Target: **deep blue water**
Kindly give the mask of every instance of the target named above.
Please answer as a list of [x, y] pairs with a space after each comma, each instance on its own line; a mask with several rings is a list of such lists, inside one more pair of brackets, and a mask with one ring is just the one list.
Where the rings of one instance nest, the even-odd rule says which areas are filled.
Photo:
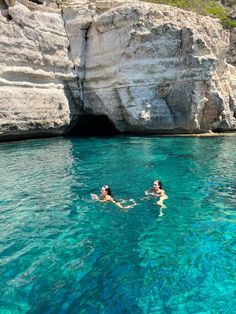
[[[0, 313], [109, 313], [233, 313], [236, 309], [235, 275], [236, 271], [235, 255], [236, 251], [235, 230], [236, 214], [236, 137], [199, 138], [151, 137], [130, 137], [120, 136], [112, 138], [57, 138], [0, 144], [0, 180], [1, 184], [0, 205]], [[134, 199], [140, 204], [126, 212], [111, 204], [104, 204], [91, 200], [89, 193], [97, 193], [104, 183], [111, 186], [116, 199]], [[154, 179], [160, 179], [169, 197], [163, 218], [158, 216], [159, 212], [154, 200], [140, 200], [143, 196], [143, 191], [151, 186]]]

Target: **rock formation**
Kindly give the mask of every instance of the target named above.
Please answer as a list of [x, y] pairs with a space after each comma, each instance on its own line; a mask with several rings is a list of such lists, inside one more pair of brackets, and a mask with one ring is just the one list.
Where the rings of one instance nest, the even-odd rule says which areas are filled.
[[7, 0], [5, 7], [2, 2], [0, 17], [0, 139], [9, 138], [64, 134], [74, 125], [78, 116], [83, 114], [106, 115], [120, 131], [164, 133], [193, 133], [213, 131], [228, 131], [236, 129], [236, 71], [234, 65], [226, 62], [230, 41], [229, 32], [223, 29], [216, 19], [197, 15], [194, 13], [163, 5], [156, 5], [135, 0], [126, 1], [120, 0], [111, 1], [107, 0], [93, 1], [87, 0], [45, 1], [42, 5], [25, 0]]
[[229, 49], [228, 54], [227, 62], [235, 66], [236, 68], [236, 28], [234, 28], [230, 30], [230, 45]]
[[0, 13], [0, 28], [1, 32], [0, 37], [1, 62], [0, 71], [0, 135], [2, 139], [7, 138], [50, 135], [51, 134], [63, 134], [70, 126], [73, 115], [76, 110], [67, 95], [66, 88], [67, 81], [76, 77], [73, 72], [73, 65], [68, 56], [68, 52], [69, 42], [65, 31], [64, 24], [60, 11], [51, 13], [36, 10], [31, 12], [26, 6], [16, 2], [14, 6], [10, 6], [5, 16]]

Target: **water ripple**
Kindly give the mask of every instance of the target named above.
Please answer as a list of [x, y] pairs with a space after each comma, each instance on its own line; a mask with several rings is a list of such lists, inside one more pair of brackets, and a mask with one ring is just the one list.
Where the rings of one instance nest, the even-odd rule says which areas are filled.
[[[236, 162], [235, 137], [207, 138], [117, 137], [113, 138], [55, 139], [35, 140], [0, 144], [0, 177], [2, 186], [0, 200], [0, 286], [1, 292], [0, 313], [140, 313], [233, 313], [236, 307], [234, 292], [236, 267], [235, 263], [236, 179]], [[117, 199], [135, 199], [139, 205], [125, 212], [111, 204], [101, 204], [90, 199], [89, 193], [98, 193], [100, 186], [110, 184]], [[159, 210], [154, 200], [141, 200], [144, 192], [156, 178], [161, 179], [169, 197], [163, 217], [159, 217]]]

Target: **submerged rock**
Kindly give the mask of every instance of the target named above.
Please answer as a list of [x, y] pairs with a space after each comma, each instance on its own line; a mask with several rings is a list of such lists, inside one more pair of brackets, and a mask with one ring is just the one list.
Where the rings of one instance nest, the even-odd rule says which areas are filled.
[[229, 32], [223, 29], [216, 19], [200, 16], [194, 13], [167, 6], [140, 2], [135, 0], [125, 1], [120, 0], [108, 1], [67, 0], [58, 2], [48, 1], [41, 5], [34, 3], [34, 9], [17, 2], [7, 8], [2, 8], [0, 16], [0, 50], [1, 54], [0, 81], [0, 137], [54, 134], [63, 134], [71, 128], [80, 114], [106, 115], [119, 131], [166, 133], [221, 131], [236, 130], [236, 71], [233, 62], [227, 63], [230, 41]]

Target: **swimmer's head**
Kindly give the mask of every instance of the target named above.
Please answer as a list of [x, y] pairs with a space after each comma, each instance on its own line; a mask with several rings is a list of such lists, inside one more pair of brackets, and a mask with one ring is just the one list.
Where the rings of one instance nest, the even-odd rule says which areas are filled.
[[111, 196], [112, 195], [110, 187], [107, 185], [106, 185], [102, 187], [101, 190], [101, 194], [104, 195], [110, 195]]
[[163, 190], [162, 185], [161, 181], [157, 180], [156, 179], [153, 183], [153, 188], [154, 190], [160, 188], [161, 190], [162, 188]]

